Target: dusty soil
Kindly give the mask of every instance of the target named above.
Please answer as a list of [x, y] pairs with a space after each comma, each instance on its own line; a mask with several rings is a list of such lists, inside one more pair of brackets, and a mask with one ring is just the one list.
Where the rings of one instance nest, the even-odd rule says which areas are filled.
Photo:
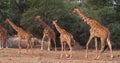
[[84, 48], [83, 50], [77, 50], [75, 51], [74, 49], [73, 53], [73, 57], [71, 59], [67, 59], [65, 56], [62, 58], [60, 58], [60, 53], [62, 52], [58, 51], [47, 51], [45, 50], [41, 51], [40, 48], [35, 48], [31, 50], [27, 51], [25, 50], [27, 49], [22, 49], [22, 50], [21, 54], [18, 54], [18, 48], [4, 48], [6, 49], [1, 49], [0, 52], [0, 63], [120, 63], [120, 50], [115, 50], [113, 51], [114, 57], [112, 60], [110, 57], [109, 50], [107, 50], [103, 53], [102, 54], [100, 59], [99, 60], [95, 60], [95, 51], [94, 49], [90, 50], [89, 49], [89, 53], [88, 58], [85, 58], [85, 52]]

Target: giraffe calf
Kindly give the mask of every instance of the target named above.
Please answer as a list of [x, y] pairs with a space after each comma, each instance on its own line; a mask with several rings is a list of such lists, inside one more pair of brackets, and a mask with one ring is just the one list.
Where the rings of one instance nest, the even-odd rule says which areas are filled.
[[60, 34], [60, 38], [61, 46], [61, 54], [60, 58], [64, 57], [63, 56], [64, 50], [66, 52], [65, 48], [67, 43], [68, 47], [69, 45], [70, 51], [69, 49], [70, 55], [65, 54], [67, 55], [66, 56], [67, 58], [71, 58], [72, 56], [72, 42], [76, 42], [75, 41], [72, 35], [73, 34], [71, 34], [59, 26], [57, 24], [57, 20], [55, 21], [53, 21], [53, 25], [55, 26], [57, 30]]

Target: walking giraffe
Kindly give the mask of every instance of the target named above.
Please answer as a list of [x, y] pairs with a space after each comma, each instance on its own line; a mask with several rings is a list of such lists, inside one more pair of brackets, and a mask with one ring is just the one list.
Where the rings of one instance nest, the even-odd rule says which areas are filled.
[[[112, 48], [110, 40], [110, 34], [109, 30], [105, 27], [103, 26], [95, 20], [87, 17], [87, 16], [84, 15], [84, 13], [82, 13], [82, 11], [75, 7], [75, 8], [72, 9], [72, 14], [78, 13], [76, 14], [80, 15], [78, 16], [82, 18], [80, 19], [83, 19], [86, 24], [87, 22], [88, 26], [89, 24], [91, 28], [90, 29], [90, 36], [88, 41], [86, 45], [86, 56], [85, 56], [87, 59], [88, 55], [88, 47], [90, 43], [90, 41], [93, 39], [91, 38], [95, 38], [95, 42], [96, 52], [96, 59], [99, 59], [101, 54], [104, 49], [106, 40], [107, 42], [107, 43], [110, 49], [111, 58], [113, 58]], [[98, 56], [97, 45], [97, 38], [99, 37], [101, 41], [101, 49], [99, 54]]]
[[24, 39], [27, 41], [27, 51], [29, 47], [32, 48], [31, 35], [29, 32], [27, 32], [21, 28], [17, 26], [13, 23], [11, 23], [13, 22], [8, 19], [7, 20], [6, 18], [5, 23], [9, 23], [17, 33], [18, 39], [18, 45], [19, 49], [18, 53], [21, 53], [21, 40]]
[[65, 47], [67, 43], [70, 49], [70, 57], [69, 58], [73, 57], [72, 56], [72, 43], [76, 42], [75, 41], [72, 35], [72, 34], [69, 33], [62, 28], [58, 26], [56, 22], [58, 21], [57, 20], [53, 21], [53, 23], [54, 27], [55, 26], [57, 30], [60, 34], [60, 38], [61, 46], [61, 53], [62, 51], [61, 55], [61, 59], [63, 55], [63, 51], [65, 51]]
[[54, 41], [55, 51], [57, 50], [56, 45], [56, 36], [54, 30], [47, 25], [40, 17], [41, 16], [35, 16], [34, 21], [39, 21], [43, 28], [44, 28], [43, 32], [43, 36], [41, 46], [41, 50], [43, 50], [43, 42], [46, 36], [48, 39], [48, 51], [50, 51], [51, 39]]

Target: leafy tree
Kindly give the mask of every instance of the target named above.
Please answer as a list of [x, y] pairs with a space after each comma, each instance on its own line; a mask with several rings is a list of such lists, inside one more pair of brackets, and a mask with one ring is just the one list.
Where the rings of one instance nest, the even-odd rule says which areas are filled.
[[[20, 26], [20, 21], [22, 13], [28, 8], [27, 0], [22, 1], [24, 0], [1, 0], [0, 5], [0, 18], [2, 21], [0, 23], [4, 23], [3, 22], [6, 18], [10, 18], [16, 25]], [[14, 28], [12, 28], [8, 25], [6, 25], [4, 26], [8, 29], [8, 33], [12, 35], [13, 34], [16, 32], [12, 29]]]
[[[36, 23], [33, 21], [33, 19], [36, 15], [40, 15], [43, 20], [51, 27], [54, 28], [52, 24], [53, 19], [54, 20], [58, 20], [58, 24], [60, 24], [60, 26], [66, 29], [68, 30], [66, 31], [71, 31], [72, 34], [73, 29], [74, 28], [70, 25], [76, 22], [73, 22], [76, 20], [72, 18], [70, 13], [72, 5], [71, 7], [67, 5], [71, 3], [66, 3], [65, 1], [61, 0], [49, 0], [51, 1], [45, 0], [41, 0], [37, 1], [39, 0], [33, 0], [35, 1], [31, 1], [32, 6], [31, 4], [30, 7], [22, 16], [21, 23], [21, 25], [26, 29], [29, 31], [30, 31], [34, 34], [35, 32], [35, 35], [41, 35], [43, 34], [39, 32], [42, 32], [42, 28], [41, 27], [37, 28], [36, 28], [38, 26], [39, 22], [38, 22], [36, 27]], [[34, 25], [31, 25], [32, 24]]]

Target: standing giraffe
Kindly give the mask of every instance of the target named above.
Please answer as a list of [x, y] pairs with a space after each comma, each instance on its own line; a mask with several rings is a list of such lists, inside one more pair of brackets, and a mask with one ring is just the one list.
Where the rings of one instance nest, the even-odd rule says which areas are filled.
[[[83, 19], [86, 24], [87, 22], [88, 26], [89, 24], [91, 28], [90, 29], [90, 36], [88, 41], [86, 45], [86, 56], [85, 56], [87, 59], [88, 55], [88, 48], [89, 44], [93, 37], [94, 39], [95, 37], [95, 41], [96, 53], [96, 59], [99, 59], [102, 52], [103, 52], [105, 45], [106, 40], [107, 42], [107, 43], [110, 49], [111, 58], [113, 58], [112, 48], [110, 40], [110, 33], [108, 29], [97, 22], [96, 20], [89, 18], [82, 13], [82, 11], [75, 7], [75, 8], [72, 9], [72, 14], [78, 13], [76, 14], [80, 15], [78, 16], [82, 18], [80, 19]], [[101, 49], [99, 54], [98, 56], [97, 47], [97, 38], [99, 37], [101, 41]]]
[[27, 41], [27, 51], [29, 47], [32, 48], [31, 35], [30, 33], [25, 31], [21, 28], [17, 26], [8, 19], [7, 20], [6, 18], [5, 23], [9, 23], [13, 28], [16, 32], [17, 30], [18, 42], [19, 52], [18, 53], [22, 52], [21, 51], [21, 40], [24, 39]]
[[72, 34], [69, 33], [60, 27], [58, 26], [56, 22], [58, 21], [56, 20], [52, 22], [54, 23], [53, 24], [56, 28], [60, 34], [60, 38], [61, 46], [61, 50], [62, 54], [61, 52], [61, 58], [63, 55], [63, 51], [65, 51], [65, 47], [67, 43], [70, 49], [70, 57], [69, 58], [73, 57], [72, 56], [72, 43], [76, 42], [75, 41], [72, 35]]
[[5, 47], [7, 48], [8, 47], [7, 44], [6, 40], [7, 36], [7, 32], [4, 28], [0, 26], [0, 49], [3, 48], [4, 48], [4, 44], [6, 44]]
[[43, 42], [46, 36], [48, 39], [48, 51], [50, 51], [51, 39], [54, 41], [55, 51], [57, 50], [56, 45], [56, 36], [54, 30], [49, 27], [40, 17], [41, 16], [35, 16], [34, 21], [39, 21], [43, 28], [44, 28], [43, 32], [43, 36], [41, 46], [41, 50], [43, 50]]

